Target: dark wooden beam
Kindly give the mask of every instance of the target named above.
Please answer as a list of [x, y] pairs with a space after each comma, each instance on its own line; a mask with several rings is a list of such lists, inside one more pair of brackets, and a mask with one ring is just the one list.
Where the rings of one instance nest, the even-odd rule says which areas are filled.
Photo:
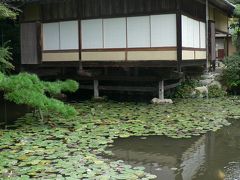
[[[82, 61], [83, 68], [94, 67], [104, 68], [109, 67], [177, 67], [177, 61], [166, 61], [168, 60], [158, 61], [154, 60], [154, 61], [149, 60], [145, 61], [147, 60], [141, 61], [141, 60], [139, 61]], [[63, 62], [58, 61], [60, 62], [44, 62], [38, 67], [78, 67], [79, 63], [79, 61], [67, 61]]]
[[[130, 67], [149, 68], [176, 68], [178, 64], [178, 61], [159, 61], [153, 60], [155, 61], [83, 61], [82, 64], [84, 68], [95, 68], [93, 67], [100, 68], [126, 67]], [[43, 62], [43, 63], [39, 65], [35, 65], [39, 68], [43, 68], [50, 67], [54, 68], [61, 67], [67, 67], [65, 68], [72, 67], [79, 67], [79, 61], [67, 61], [65, 62]], [[183, 60], [181, 61], [181, 65], [182, 67], [187, 66], [200, 66], [205, 63], [206, 65], [206, 59], [202, 59], [198, 60]]]
[[192, 67], [201, 66], [205, 66], [207, 61], [206, 59], [202, 59], [200, 60], [183, 60], [182, 63], [182, 67]]
[[[135, 87], [119, 86], [99, 86], [98, 88], [99, 90], [110, 91], [124, 91], [139, 92], [152, 92], [157, 91], [157, 88], [155, 87]], [[94, 88], [93, 86], [89, 85], [82, 85], [81, 84], [80, 89], [91, 90], [95, 89]]]
[[108, 62], [110, 61], [101, 62], [97, 61], [87, 62], [83, 62], [83, 67], [124, 67], [122, 68], [129, 67], [146, 67], [144, 68], [150, 67], [154, 68], [159, 67], [171, 67], [176, 68], [177, 66], [177, 61], [150, 61], [152, 60], [143, 61], [139, 60], [141, 61], [116, 61]]
[[[98, 86], [98, 90], [111, 91], [121, 91], [138, 92], [157, 92], [159, 89], [159, 87], [156, 86], [156, 87], [137, 86]], [[163, 87], [163, 86], [160, 87], [161, 91], [162, 92], [162, 87], [165, 90], [170, 90], [168, 89], [176, 88], [181, 83], [177, 83], [173, 84], [166, 86]], [[96, 86], [90, 85], [80, 85], [80, 89], [89, 90], [94, 90], [94, 87]], [[163, 93], [162, 93], [162, 100], [164, 95]]]
[[180, 0], [175, 1], [177, 2], [177, 8], [176, 19], [177, 35], [177, 60], [178, 62], [177, 67], [179, 72], [181, 72], [182, 60], [182, 1]]
[[158, 82], [163, 79], [162, 77], [152, 76], [143, 76], [145, 77], [137, 76], [138, 77], [134, 76], [129, 76], [131, 77], [127, 76], [102, 76], [86, 77], [80, 76], [76, 79], [84, 81], [90, 81], [96, 79], [100, 80], [101, 81], [115, 81], [132, 82]]

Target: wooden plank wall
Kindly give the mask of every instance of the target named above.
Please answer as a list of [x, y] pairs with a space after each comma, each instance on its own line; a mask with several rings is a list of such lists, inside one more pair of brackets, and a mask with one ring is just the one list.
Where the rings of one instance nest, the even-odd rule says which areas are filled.
[[197, 1], [189, 0], [182, 0], [182, 9], [183, 13], [184, 13], [193, 17], [194, 18], [205, 21], [206, 17], [206, 11], [205, 4], [201, 2]]
[[42, 20], [45, 21], [50, 21], [68, 19], [76, 19], [78, 14], [77, 9], [78, 11], [78, 4], [76, 0], [65, 0], [63, 1], [51, 3], [47, 3], [42, 5]]
[[83, 19], [97, 18], [110, 17], [117, 17], [126, 16], [141, 15], [158, 14], [172, 12], [176, 11], [176, 0], [67, 0], [57, 3], [47, 3], [42, 5], [43, 17], [43, 21], [47, 21], [67, 19], [73, 19], [79, 16]]
[[[39, 20], [44, 22], [60, 20], [77, 19], [78, 17], [82, 19], [99, 18], [118, 17], [131, 16], [144, 15], [157, 14], [172, 13], [176, 12], [177, 8], [177, 1], [181, 0], [65, 0], [63, 1], [47, 1], [41, 4], [42, 14], [42, 18]], [[205, 20], [205, 4], [196, 0], [182, 0], [182, 12], [193, 17], [203, 20]], [[23, 17], [22, 21], [25, 22], [28, 20]]]
[[21, 63], [24, 64], [38, 64], [39, 62], [39, 56], [38, 51], [39, 53], [38, 47], [38, 43], [37, 30], [38, 32], [37, 24], [35, 23], [24, 23], [22, 24], [21, 25]]

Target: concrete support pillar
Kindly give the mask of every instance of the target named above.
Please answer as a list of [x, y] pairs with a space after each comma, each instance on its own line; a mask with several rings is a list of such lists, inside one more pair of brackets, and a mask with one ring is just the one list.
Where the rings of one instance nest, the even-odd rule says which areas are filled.
[[160, 100], [164, 100], [164, 81], [163, 80], [159, 82], [159, 98]]
[[94, 98], [99, 98], [99, 81], [98, 80], [94, 80]]

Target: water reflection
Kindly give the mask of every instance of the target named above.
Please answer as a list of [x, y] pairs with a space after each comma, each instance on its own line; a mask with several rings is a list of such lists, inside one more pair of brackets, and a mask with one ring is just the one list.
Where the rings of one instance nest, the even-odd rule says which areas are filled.
[[7, 124], [11, 124], [16, 121], [16, 119], [24, 115], [25, 113], [30, 111], [30, 109], [28, 107], [24, 106], [20, 106], [13, 103], [8, 102], [4, 101], [0, 96], [0, 128], [4, 126], [7, 122]]
[[147, 172], [157, 175], [159, 180], [224, 180], [222, 179], [231, 180], [240, 180], [240, 122], [234, 122], [234, 125], [223, 129], [215, 133], [210, 133], [206, 135], [199, 137], [186, 140], [176, 140], [164, 137], [149, 137], [146, 139], [142, 139], [138, 137], [134, 137], [126, 139], [119, 139], [115, 141], [114, 145], [111, 149], [115, 155], [114, 159], [118, 160], [122, 158], [125, 162], [134, 166], [144, 166]]

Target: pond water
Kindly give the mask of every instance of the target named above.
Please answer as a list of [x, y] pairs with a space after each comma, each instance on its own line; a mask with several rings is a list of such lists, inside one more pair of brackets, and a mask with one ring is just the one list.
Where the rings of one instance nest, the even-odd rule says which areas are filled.
[[5, 125], [3, 124], [11, 124], [16, 121], [16, 119], [22, 116], [27, 112], [30, 110], [25, 106], [19, 106], [15, 104], [9, 102], [5, 102], [1, 97], [0, 99], [0, 125], [1, 127]]
[[141, 166], [145, 167], [147, 172], [157, 175], [159, 180], [236, 180], [240, 180], [240, 121], [234, 123], [229, 127], [224, 128], [214, 133], [210, 133], [196, 138], [180, 140], [176, 140], [169, 138], [156, 136], [144, 138], [134, 137], [123, 139], [117, 139], [110, 150], [114, 153], [114, 159], [116, 160], [120, 159], [133, 166]]

